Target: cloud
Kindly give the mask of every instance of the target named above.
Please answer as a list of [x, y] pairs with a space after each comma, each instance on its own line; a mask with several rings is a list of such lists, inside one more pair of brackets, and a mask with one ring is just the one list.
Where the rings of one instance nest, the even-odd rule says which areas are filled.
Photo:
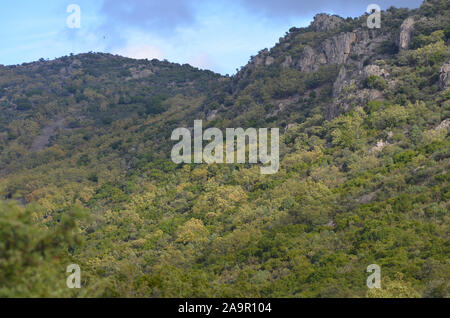
[[[100, 11], [104, 22], [100, 31], [108, 35], [111, 42], [123, 46], [127, 37], [124, 33], [124, 29], [135, 29], [149, 33], [170, 36], [174, 35], [179, 28], [191, 27], [197, 23], [199, 13], [210, 4], [207, 0], [127, 0], [104, 0]], [[227, 8], [240, 8], [249, 16], [262, 15], [268, 18], [311, 18], [314, 14], [322, 12], [338, 14], [344, 16], [358, 16], [363, 14], [370, 3], [376, 3], [385, 9], [391, 6], [402, 7], [419, 7], [423, 0], [372, 0], [368, 1], [354, 0], [236, 0], [222, 0], [215, 3], [218, 7]]]
[[161, 59], [163, 58], [163, 54], [161, 50], [154, 46], [150, 45], [130, 45], [132, 46], [127, 46], [120, 49], [114, 51], [113, 53], [116, 54], [126, 57], [137, 59], [148, 59], [150, 60], [155, 58], [157, 59]]
[[332, 1], [328, 0], [301, 1], [297, 0], [237, 0], [247, 9], [252, 12], [258, 13], [262, 13], [267, 16], [278, 18], [310, 16], [322, 12], [339, 14], [345, 17], [348, 16], [362, 15], [370, 3], [375, 3], [384, 9], [391, 7], [389, 6], [402, 7], [409, 7], [411, 8], [420, 6], [423, 0], [374, 0], [366, 2], [359, 0], [336, 0]]
[[360, 16], [365, 12], [368, 4], [377, 2], [384, 10], [392, 5], [399, 7], [418, 7], [422, 0], [336, 0], [219, 0], [212, 1], [204, 0], [104, 0], [99, 6], [97, 25], [93, 33], [98, 34], [99, 41], [98, 46], [103, 45], [106, 51], [137, 59], [148, 58], [167, 59], [174, 62], [191, 64], [202, 69], [211, 69], [223, 73], [233, 73], [237, 65], [245, 64], [249, 57], [263, 47], [271, 47], [283, 33], [293, 26], [307, 26], [315, 14], [322, 12], [337, 14], [344, 16]]
[[214, 64], [212, 60], [210, 55], [203, 53], [201, 53], [191, 58], [188, 62], [191, 65], [200, 69], [210, 69], [214, 68]]
[[120, 0], [104, 0], [100, 12], [105, 21], [100, 29], [112, 39], [118, 42], [124, 38], [121, 32], [124, 28], [131, 29], [136, 29], [156, 34], [171, 35], [177, 28], [194, 24], [196, 20], [195, 15], [194, 1], [178, 0], [130, 0], [126, 1]]

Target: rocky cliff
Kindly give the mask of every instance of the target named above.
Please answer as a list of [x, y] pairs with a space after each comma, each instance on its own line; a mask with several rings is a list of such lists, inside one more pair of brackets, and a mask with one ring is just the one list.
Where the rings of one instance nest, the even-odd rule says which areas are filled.
[[[235, 83], [248, 81], [253, 74], [264, 68], [277, 68], [294, 70], [307, 74], [314, 74], [324, 67], [335, 66], [339, 69], [337, 75], [333, 82], [332, 95], [333, 99], [325, 111], [325, 117], [329, 119], [333, 118], [357, 105], [364, 105], [371, 100], [383, 98], [387, 88], [395, 89], [397, 81], [390, 75], [395, 68], [384, 63], [398, 54], [408, 56], [414, 41], [416, 46], [420, 38], [416, 30], [436, 28], [437, 24], [445, 23], [440, 16], [431, 18], [421, 12], [435, 8], [436, 1], [424, 3], [421, 9], [412, 11], [398, 10], [389, 10], [382, 13], [382, 27], [378, 29], [369, 29], [366, 22], [367, 16], [354, 19], [344, 19], [337, 16], [325, 14], [318, 14], [308, 28], [293, 28], [280, 41], [274, 48], [261, 50], [235, 77]], [[439, 85], [442, 90], [449, 85], [448, 63], [441, 67]], [[374, 79], [380, 78], [376, 84], [367, 86], [365, 81], [369, 77]], [[240, 85], [233, 86], [237, 89]]]

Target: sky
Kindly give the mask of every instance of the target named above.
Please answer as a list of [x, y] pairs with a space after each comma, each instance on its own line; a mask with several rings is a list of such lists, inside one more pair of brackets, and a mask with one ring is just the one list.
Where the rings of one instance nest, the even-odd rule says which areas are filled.
[[[354, 17], [364, 14], [368, 6], [373, 3], [377, 4], [384, 10], [391, 6], [415, 8], [419, 7], [422, 0], [275, 0], [97, 0], [38, 0], [0, 0], [0, 64], [9, 65], [35, 61], [41, 58], [52, 59], [67, 55], [89, 52], [105, 52], [133, 58], [166, 60], [182, 64], [187, 63], [202, 69], [207, 69], [223, 74], [233, 74], [260, 50], [274, 46], [291, 27], [307, 27], [316, 13], [338, 14], [343, 17]], [[79, 20], [77, 13], [73, 5], [79, 8]]]

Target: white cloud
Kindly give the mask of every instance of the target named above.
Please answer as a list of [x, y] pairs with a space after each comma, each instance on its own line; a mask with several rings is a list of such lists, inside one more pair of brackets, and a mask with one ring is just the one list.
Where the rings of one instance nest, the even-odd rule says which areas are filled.
[[201, 53], [203, 54], [199, 54], [190, 59], [188, 63], [191, 65], [200, 69], [212, 69], [213, 67], [214, 66], [210, 56], [207, 54]]
[[127, 57], [137, 59], [161, 59], [163, 58], [163, 54], [161, 50], [155, 46], [142, 44], [143, 45], [130, 45], [116, 50], [112, 53]]

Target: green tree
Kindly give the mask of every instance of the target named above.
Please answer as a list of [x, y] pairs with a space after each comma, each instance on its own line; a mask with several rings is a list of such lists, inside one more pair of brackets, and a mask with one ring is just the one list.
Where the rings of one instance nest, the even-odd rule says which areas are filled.
[[0, 202], [0, 297], [67, 297], [73, 295], [74, 291], [69, 290], [66, 285], [66, 266], [72, 263], [68, 250], [73, 248], [80, 243], [79, 230], [77, 224], [80, 219], [84, 218], [85, 214], [82, 209], [75, 207], [68, 209], [62, 213], [57, 225], [48, 228], [42, 224], [37, 223], [36, 216], [40, 211], [40, 207], [34, 206], [23, 207], [13, 202]]

